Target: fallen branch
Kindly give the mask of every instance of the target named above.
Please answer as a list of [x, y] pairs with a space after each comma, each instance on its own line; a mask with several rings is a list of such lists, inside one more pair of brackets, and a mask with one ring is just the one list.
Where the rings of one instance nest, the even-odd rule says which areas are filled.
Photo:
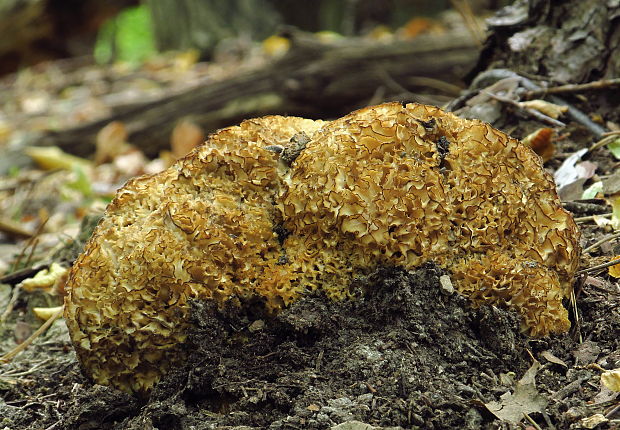
[[160, 150], [168, 148], [170, 133], [178, 119], [189, 117], [209, 132], [248, 117], [277, 113], [310, 117], [332, 117], [365, 105], [381, 87], [387, 88], [385, 99], [393, 95], [394, 81], [400, 90], [406, 89], [414, 99], [412, 79], [427, 78], [453, 83], [469, 68], [473, 66], [478, 53], [476, 44], [467, 33], [448, 33], [440, 35], [424, 35], [409, 41], [397, 41], [390, 43], [362, 40], [348, 41], [332, 44], [321, 43], [315, 37], [294, 31], [290, 34], [291, 48], [283, 58], [256, 70], [241, 73], [217, 82], [207, 82], [179, 94], [166, 96], [159, 100], [141, 103], [98, 121], [61, 131], [48, 132], [37, 144], [56, 145], [68, 152], [81, 156], [90, 156], [94, 152], [96, 135], [102, 127], [113, 121], [122, 121], [129, 132], [129, 141], [151, 156], [157, 155]]

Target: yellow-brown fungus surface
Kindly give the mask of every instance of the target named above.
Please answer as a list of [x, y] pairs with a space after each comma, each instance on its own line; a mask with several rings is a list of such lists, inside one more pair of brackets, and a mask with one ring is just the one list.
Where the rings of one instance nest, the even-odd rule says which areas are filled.
[[521, 315], [523, 327], [534, 336], [565, 332], [570, 326], [562, 300], [569, 294], [579, 257], [578, 230], [569, 213], [562, 208], [551, 177], [543, 170], [540, 158], [518, 141], [482, 122], [461, 119], [432, 106], [391, 103], [362, 109], [332, 122], [273, 116], [249, 120], [211, 135], [206, 142], [164, 172], [134, 179], [120, 189], [71, 272], [67, 287], [65, 318], [82, 367], [95, 382], [131, 392], [147, 392], [171, 366], [183, 359], [180, 347], [188, 332], [190, 298], [242, 305], [249, 298], [261, 298], [270, 312], [276, 312], [310, 291], [320, 290], [335, 300], [351, 297], [351, 279], [387, 265], [413, 269], [430, 260], [447, 270], [457, 291], [470, 299], [473, 305], [496, 304], [511, 307]]

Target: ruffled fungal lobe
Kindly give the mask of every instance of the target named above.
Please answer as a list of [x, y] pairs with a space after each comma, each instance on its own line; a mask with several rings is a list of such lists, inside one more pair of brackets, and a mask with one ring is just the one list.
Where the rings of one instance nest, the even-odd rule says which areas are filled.
[[83, 370], [97, 382], [131, 392], [146, 393], [170, 366], [183, 360], [182, 347], [189, 325], [189, 299], [243, 304], [257, 297], [274, 313], [307, 292], [318, 289], [335, 299], [350, 297], [353, 276], [372, 272], [381, 264], [411, 269], [431, 260], [448, 271], [457, 290], [475, 304], [494, 303], [510, 306], [521, 314], [524, 328], [536, 336], [566, 331], [570, 325], [562, 301], [568, 295], [579, 258], [578, 231], [570, 215], [561, 206], [552, 180], [533, 151], [482, 122], [463, 120], [432, 106], [390, 103], [360, 110], [330, 123], [297, 118], [267, 117], [251, 120], [211, 135], [207, 142], [161, 174], [134, 179], [118, 192], [83, 253], [76, 262], [68, 279], [65, 317]]

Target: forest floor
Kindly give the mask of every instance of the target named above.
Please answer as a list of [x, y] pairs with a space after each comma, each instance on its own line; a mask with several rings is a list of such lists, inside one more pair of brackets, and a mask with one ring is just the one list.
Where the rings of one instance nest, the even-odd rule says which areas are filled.
[[[567, 303], [573, 323], [569, 333], [536, 340], [521, 334], [515, 313], [486, 305], [474, 310], [462, 296], [440, 288], [441, 270], [430, 263], [411, 273], [395, 268], [383, 268], [364, 281], [360, 300], [335, 304], [320, 295], [309, 295], [273, 318], [242, 314], [236, 309], [216, 310], [207, 303], [194, 303], [192, 315], [196, 328], [189, 336], [187, 365], [172, 370], [156, 387], [148, 399], [138, 399], [111, 388], [92, 384], [82, 375], [63, 320], [57, 320], [24, 352], [0, 367], [0, 429], [183, 429], [248, 428], [298, 429], [447, 428], [480, 429], [510, 428], [547, 429], [590, 428], [607, 429], [620, 428], [620, 395], [601, 384], [600, 372], [620, 367], [620, 282], [604, 268], [577, 277], [574, 303]], [[33, 155], [18, 141], [54, 123], [60, 127], [71, 121], [88, 121], [105, 114], [113, 85], [124, 87], [115, 93], [137, 98], [136, 87], [152, 95], [201, 77], [201, 65], [186, 66], [186, 79], [178, 79], [164, 63], [148, 75], [79, 68], [88, 85], [52, 76], [55, 69], [32, 70], [1, 87], [5, 113], [0, 124], [0, 133], [6, 141], [0, 166], [0, 213], [7, 224], [0, 237], [0, 348], [4, 354], [26, 339], [41, 324], [31, 309], [61, 304], [62, 291], [16, 289], [20, 282], [55, 261], [72, 261], [92, 226], [85, 225], [80, 235], [79, 221], [87, 214], [99, 214], [114, 191], [132, 172], [139, 174], [166, 166], [165, 156], [152, 162], [135, 150], [119, 144], [116, 153], [100, 153], [100, 166], [79, 168], [81, 162], [64, 155]], [[572, 191], [564, 193], [563, 200], [579, 221], [584, 249], [614, 232], [609, 219], [610, 208], [602, 195], [582, 196], [585, 189], [612, 176], [618, 163], [605, 144], [583, 156], [590, 164], [577, 169]], [[545, 165], [553, 173], [578, 149], [591, 147], [596, 140], [580, 126], [570, 123], [554, 142], [555, 150]], [[496, 100], [488, 100], [500, 116], [493, 124], [520, 139], [544, 125], [524, 118]], [[581, 268], [593, 267], [619, 254], [617, 237], [583, 254]], [[124, 133], [120, 125], [101, 134], [109, 143]], [[590, 115], [608, 116], [594, 104], [579, 104]], [[229, 342], [227, 337], [234, 329], [246, 334], [245, 342]], [[44, 162], [35, 167], [30, 157]], [[67, 100], [81, 100], [78, 108]]]

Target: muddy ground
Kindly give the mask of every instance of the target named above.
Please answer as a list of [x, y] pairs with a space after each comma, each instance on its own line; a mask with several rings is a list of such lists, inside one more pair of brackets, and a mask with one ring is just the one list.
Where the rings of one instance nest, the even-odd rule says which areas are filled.
[[[273, 319], [259, 313], [241, 314], [235, 308], [219, 311], [206, 303], [194, 303], [193, 314], [197, 329], [191, 334], [187, 350], [192, 352], [185, 367], [174, 369], [156, 388], [148, 399], [137, 399], [113, 389], [92, 384], [81, 375], [63, 321], [57, 321], [38, 343], [2, 369], [0, 376], [0, 429], [204, 429], [227, 428], [326, 429], [349, 421], [354, 430], [375, 427], [488, 429], [520, 427], [516, 424], [498, 419], [484, 404], [501, 401], [501, 396], [519, 389], [516, 382], [538, 360], [535, 389], [516, 402], [506, 402], [503, 406], [522, 408], [540, 428], [584, 428], [584, 420], [596, 414], [608, 415], [599, 428], [617, 428], [620, 415], [611, 413], [618, 397], [600, 388], [600, 368], [620, 368], [620, 295], [617, 286], [603, 280], [582, 282], [578, 292], [579, 321], [570, 334], [537, 340], [521, 335], [516, 314], [490, 306], [472, 309], [464, 298], [440, 287], [440, 270], [430, 264], [411, 274], [398, 269], [383, 269], [357, 284], [360, 300], [336, 304], [319, 295], [306, 297]], [[531, 406], [543, 402], [542, 414]]]

